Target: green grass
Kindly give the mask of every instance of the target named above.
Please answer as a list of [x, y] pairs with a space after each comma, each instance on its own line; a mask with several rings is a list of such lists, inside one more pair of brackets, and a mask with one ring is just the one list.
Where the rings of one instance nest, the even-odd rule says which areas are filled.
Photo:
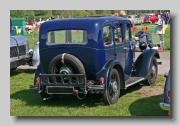
[[[34, 83], [33, 82], [35, 70], [22, 70], [18, 69], [10, 72], [10, 115], [13, 116], [167, 116], [167, 112], [162, 110], [159, 106], [159, 102], [161, 102], [163, 98], [162, 95], [155, 95], [151, 97], [144, 97], [138, 90], [144, 87], [142, 83], [134, 85], [126, 90], [121, 90], [121, 96], [117, 103], [109, 106], [105, 106], [100, 95], [88, 95], [82, 100], [80, 100], [76, 97], [72, 95], [65, 95], [60, 97], [58, 101], [53, 101], [46, 103], [42, 102], [40, 98], [39, 94], [34, 93], [33, 91], [29, 89], [29, 85]], [[163, 75], [158, 75], [157, 82], [161, 87], [164, 83]], [[148, 87], [151, 88], [156, 88], [158, 85], [154, 87]]]

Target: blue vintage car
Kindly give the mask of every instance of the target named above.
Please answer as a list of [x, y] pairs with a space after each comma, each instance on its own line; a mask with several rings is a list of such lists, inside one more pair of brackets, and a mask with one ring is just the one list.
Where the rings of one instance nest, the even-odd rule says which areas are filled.
[[125, 89], [139, 82], [144, 80], [146, 84], [150, 85], [154, 83], [156, 80], [158, 69], [158, 63], [156, 59], [160, 57], [158, 51], [153, 49], [146, 50], [147, 44], [143, 41], [141, 45], [142, 53], [135, 61], [134, 41], [132, 38], [132, 34], [131, 29], [132, 25], [129, 19], [122, 17], [114, 17], [107, 16], [103, 17], [88, 17], [74, 18], [59, 20], [51, 20], [42, 24], [39, 31], [39, 42], [38, 44], [40, 61], [35, 73], [34, 82], [30, 87], [39, 93], [43, 101], [47, 101], [58, 97], [62, 94], [72, 94], [76, 96], [80, 99], [79, 93], [85, 96], [89, 93], [101, 94], [104, 100], [104, 103], [108, 105], [116, 103], [120, 96], [120, 90]]
[[13, 70], [22, 65], [29, 64], [27, 65], [32, 66], [32, 60], [33, 50], [29, 48], [29, 45], [27, 37], [21, 35], [18, 35], [14, 36], [10, 36], [10, 70]]
[[168, 115], [170, 116], [170, 78], [171, 74], [170, 76], [170, 71], [163, 76], [166, 77], [166, 82], [165, 83], [163, 96], [163, 100], [164, 101], [160, 102], [160, 106], [163, 110], [168, 111]]

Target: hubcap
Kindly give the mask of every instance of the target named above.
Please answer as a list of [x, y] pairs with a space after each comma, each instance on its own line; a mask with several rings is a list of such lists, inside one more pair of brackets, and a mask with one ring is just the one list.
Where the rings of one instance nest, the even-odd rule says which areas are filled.
[[155, 74], [156, 70], [155, 66], [153, 64], [152, 69], [152, 74]]
[[115, 75], [112, 75], [110, 79], [110, 83], [109, 87], [110, 85], [109, 89], [109, 93], [111, 100], [115, 100], [118, 93], [118, 88], [117, 79]]
[[115, 80], [112, 84], [112, 90], [114, 93], [117, 92], [117, 82]]
[[60, 74], [69, 74], [68, 70], [64, 69], [62, 69], [61, 71], [60, 69]]

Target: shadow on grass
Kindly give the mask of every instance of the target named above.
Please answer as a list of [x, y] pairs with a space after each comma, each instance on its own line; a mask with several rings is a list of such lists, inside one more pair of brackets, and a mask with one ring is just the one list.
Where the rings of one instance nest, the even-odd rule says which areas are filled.
[[[58, 100], [54, 101], [44, 102], [42, 101], [39, 94], [34, 92], [30, 89], [26, 90], [23, 90], [16, 92], [15, 93], [10, 95], [11, 100], [12, 99], [25, 101], [27, 106], [58, 106], [75, 107], [86, 106], [91, 107], [100, 106], [98, 105], [104, 106], [105, 104], [103, 102], [102, 95], [92, 94], [87, 94], [87, 96], [83, 99], [81, 100], [76, 97], [77, 96], [71, 95], [61, 95]], [[130, 93], [137, 90], [141, 88], [142, 86], [138, 84], [137, 84], [130, 87], [126, 90], [121, 90], [121, 96], [126, 95], [124, 94]], [[80, 97], [83, 97], [83, 95], [80, 95]]]
[[167, 111], [162, 110], [159, 105], [160, 101], [161, 103], [163, 99], [163, 95], [155, 95], [157, 96], [153, 96], [139, 99], [140, 100], [137, 100], [134, 102], [129, 106], [129, 110], [132, 116], [167, 116]]
[[139, 83], [133, 85], [129, 87], [125, 90], [121, 90], [121, 92], [120, 97], [129, 93], [131, 93], [140, 89], [144, 86], [145, 86], [147, 85], [143, 85], [141, 81], [141, 84]]
[[17, 69], [15, 70], [10, 70], [10, 77], [13, 76], [15, 76], [21, 73], [31, 74], [35, 74], [36, 69]]
[[27, 103], [25, 104], [28, 106], [57, 106], [74, 107], [84, 107], [82, 106], [94, 107], [100, 105], [104, 105], [103, 101], [102, 103], [101, 95], [89, 94], [83, 99], [81, 100], [79, 100], [76, 96], [72, 95], [61, 95], [58, 100], [51, 101], [47, 102], [43, 102], [40, 97], [40, 94], [34, 92], [30, 89], [26, 90], [22, 90], [14, 93], [10, 95], [10, 97], [11, 99], [20, 100]]

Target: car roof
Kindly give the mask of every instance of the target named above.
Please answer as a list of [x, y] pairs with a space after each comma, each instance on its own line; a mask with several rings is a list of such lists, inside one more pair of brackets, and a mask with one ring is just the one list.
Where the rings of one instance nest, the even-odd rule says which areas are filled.
[[98, 22], [96, 21], [100, 22], [104, 22], [103, 23], [108, 21], [123, 20], [128, 20], [128, 19], [124, 17], [114, 16], [90, 16], [88, 17], [78, 17], [70, 18], [58, 19], [54, 19], [47, 22], [47, 23], [54, 22], [66, 22], [66, 21], [70, 22], [73, 21], [71, 22], [77, 21], [82, 22], [87, 21]]
[[71, 18], [59, 19], [55, 19], [47, 21], [41, 24], [40, 31], [41, 33], [42, 31], [46, 32], [50, 30], [58, 29], [75, 28], [86, 29], [93, 30], [95, 28], [99, 28], [106, 23], [113, 21], [130, 22], [130, 20], [128, 18], [116, 16], [94, 16], [90, 17], [79, 17]]

